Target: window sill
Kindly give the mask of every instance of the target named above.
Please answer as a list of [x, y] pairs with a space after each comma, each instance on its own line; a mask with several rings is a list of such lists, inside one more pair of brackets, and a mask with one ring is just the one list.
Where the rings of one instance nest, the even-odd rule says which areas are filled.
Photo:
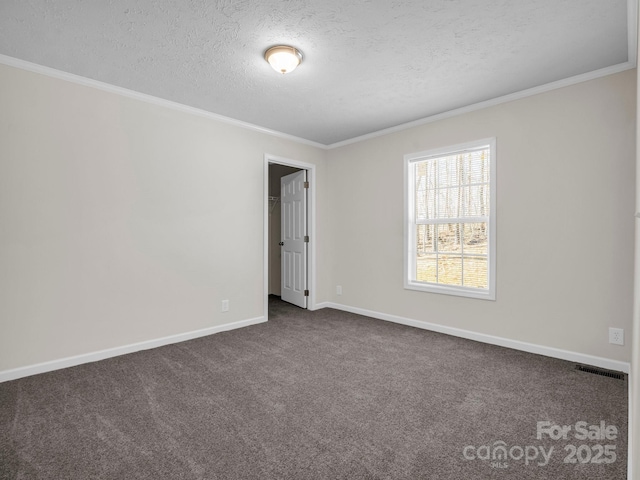
[[487, 290], [481, 290], [476, 288], [449, 286], [411, 281], [405, 281], [404, 289], [433, 293], [479, 299], [485, 300], [496, 301], [495, 291]]

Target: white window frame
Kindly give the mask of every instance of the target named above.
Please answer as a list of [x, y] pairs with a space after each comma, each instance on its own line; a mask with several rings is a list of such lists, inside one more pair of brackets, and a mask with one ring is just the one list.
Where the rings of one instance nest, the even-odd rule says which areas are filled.
[[[405, 155], [404, 160], [405, 201], [404, 206], [404, 289], [490, 300], [495, 300], [496, 296], [496, 137], [474, 141]], [[488, 289], [483, 289], [451, 285], [445, 285], [419, 281], [415, 280], [417, 247], [416, 244], [415, 197], [415, 169], [412, 164], [432, 158], [458, 154], [470, 150], [474, 150], [489, 145], [489, 173], [490, 209], [488, 221]]]

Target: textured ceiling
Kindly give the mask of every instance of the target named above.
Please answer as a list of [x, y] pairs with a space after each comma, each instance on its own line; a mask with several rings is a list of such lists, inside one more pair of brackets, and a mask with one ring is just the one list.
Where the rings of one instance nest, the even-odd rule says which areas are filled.
[[[635, 60], [628, 59], [627, 0], [259, 0], [101, 0], [1, 0], [0, 5], [0, 54], [42, 65], [166, 99], [326, 145], [587, 72]], [[300, 48], [306, 56], [302, 65], [288, 76], [277, 75], [262, 58], [266, 48], [280, 42]]]

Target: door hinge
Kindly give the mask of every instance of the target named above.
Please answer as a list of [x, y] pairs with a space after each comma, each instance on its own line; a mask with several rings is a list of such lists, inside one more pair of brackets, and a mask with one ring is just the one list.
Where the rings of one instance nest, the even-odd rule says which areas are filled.
[[309, 188], [309, 183], [310, 182], [306, 181], [304, 183], [304, 188], [307, 189]]
[[309, 236], [307, 235], [305, 236], [304, 237], [304, 241], [305, 243], [309, 243]]
[[307, 297], [309, 296], [309, 290], [304, 290], [304, 296]]

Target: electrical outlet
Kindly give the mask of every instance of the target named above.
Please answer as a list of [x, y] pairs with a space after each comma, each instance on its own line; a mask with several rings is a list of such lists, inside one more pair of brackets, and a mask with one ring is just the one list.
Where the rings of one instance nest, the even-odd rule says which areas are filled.
[[222, 304], [221, 311], [224, 312], [228, 312], [229, 310], [229, 300], [222, 300]]
[[341, 285], [337, 285], [336, 288], [336, 294], [338, 295], [342, 295], [342, 287]]
[[609, 343], [611, 344], [620, 345], [624, 345], [624, 330], [620, 328], [609, 328]]

